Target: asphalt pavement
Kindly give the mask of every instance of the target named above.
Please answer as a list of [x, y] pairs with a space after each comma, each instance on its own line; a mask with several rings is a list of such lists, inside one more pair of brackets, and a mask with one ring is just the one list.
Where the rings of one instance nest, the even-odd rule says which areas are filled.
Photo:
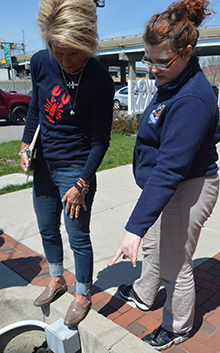
[[18, 140], [20, 141], [22, 137], [23, 133], [24, 127], [23, 125], [13, 125], [5, 120], [0, 120], [0, 143], [5, 142], [13, 141]]

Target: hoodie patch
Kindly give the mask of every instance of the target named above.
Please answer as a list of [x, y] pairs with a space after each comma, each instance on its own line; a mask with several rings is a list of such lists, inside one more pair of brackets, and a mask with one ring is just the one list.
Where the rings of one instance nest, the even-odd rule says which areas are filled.
[[160, 104], [156, 109], [152, 111], [149, 117], [148, 123], [156, 124], [156, 123], [159, 118], [161, 113], [165, 106], [165, 104]]

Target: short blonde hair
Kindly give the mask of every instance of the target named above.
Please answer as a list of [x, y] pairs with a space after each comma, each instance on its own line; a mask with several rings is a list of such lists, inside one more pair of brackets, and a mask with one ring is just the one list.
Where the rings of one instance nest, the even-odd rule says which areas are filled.
[[91, 54], [94, 55], [96, 51], [98, 42], [97, 27], [97, 21], [96, 6], [93, 0], [39, 0], [38, 15], [38, 24], [40, 28], [42, 37], [50, 50], [52, 43], [58, 46], [79, 49]]

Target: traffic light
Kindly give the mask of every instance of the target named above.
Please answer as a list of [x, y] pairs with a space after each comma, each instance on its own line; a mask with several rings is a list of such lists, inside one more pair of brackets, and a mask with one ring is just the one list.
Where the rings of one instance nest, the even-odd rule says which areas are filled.
[[94, 0], [94, 4], [95, 3], [97, 7], [105, 7], [105, 0]]

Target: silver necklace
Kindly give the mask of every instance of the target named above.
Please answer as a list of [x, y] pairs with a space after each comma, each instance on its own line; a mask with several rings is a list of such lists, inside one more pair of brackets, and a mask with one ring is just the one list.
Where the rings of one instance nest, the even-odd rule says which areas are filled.
[[[76, 101], [78, 93], [79, 86], [83, 71], [83, 69], [80, 74], [79, 79], [77, 84], [74, 84], [74, 82], [73, 82], [74, 86], [78, 86], [77, 87], [74, 100], [73, 105], [72, 103], [72, 99], [71, 97], [69, 101], [70, 111], [70, 116], [73, 116], [75, 113], [74, 108], [75, 110]], [[70, 85], [67, 85], [67, 84], [64, 72], [61, 66], [61, 69], [63, 77], [65, 83], [65, 87], [66, 89], [67, 95], [69, 94], [68, 90], [68, 86], [70, 89]]]
[[[75, 83], [76, 80], [78, 75], [81, 71], [81, 74], [84, 68], [84, 65], [79, 71], [73, 74], [74, 73], [70, 74], [69, 74], [62, 68], [64, 74], [64, 71], [66, 75], [67, 75], [70, 82], [67, 84], [66, 85], [70, 90], [70, 88], [73, 89], [79, 85], [79, 82]], [[70, 76], [70, 75], [74, 75], [74, 78]]]
[[90, 55], [89, 54], [83, 66], [76, 74], [75, 80], [79, 72], [80, 72], [79, 78], [77, 83], [75, 83], [73, 79], [66, 73], [69, 78], [70, 78], [72, 82], [67, 83], [65, 75], [64, 70], [61, 65], [61, 70], [64, 81], [67, 94], [67, 95], [69, 94], [68, 89], [69, 88], [74, 89], [74, 87], [77, 87], [76, 90], [75, 96], [73, 104], [72, 104], [71, 99], [71, 97], [69, 102], [70, 110], [70, 116], [73, 116], [75, 113], [75, 108], [78, 92], [79, 86], [84, 69], [86, 65], [87, 64], [90, 57]]
[[73, 80], [72, 82], [70, 82], [67, 84], [66, 84], [69, 89], [72, 88], [70, 89], [74, 89], [74, 87], [78, 86], [79, 83], [77, 83], [75, 84]]

